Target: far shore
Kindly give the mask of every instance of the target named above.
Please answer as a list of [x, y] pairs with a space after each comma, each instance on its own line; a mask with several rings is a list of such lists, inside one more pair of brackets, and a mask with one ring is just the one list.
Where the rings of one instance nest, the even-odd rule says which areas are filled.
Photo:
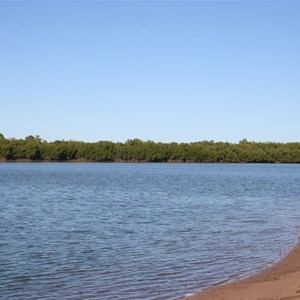
[[189, 300], [293, 300], [300, 299], [300, 241], [283, 259], [276, 263], [271, 267], [266, 269], [259, 273], [246, 279], [209, 289], [197, 295], [183, 298]]
[[125, 160], [120, 159], [103, 161], [83, 159], [79, 158], [79, 159], [56, 160], [52, 159], [35, 160], [27, 159], [21, 159], [7, 160], [4, 158], [0, 158], [0, 162], [11, 163], [15, 162], [34, 163], [85, 163], [194, 163], [191, 161], [171, 160], [170, 160], [163, 162], [151, 162], [147, 160], [139, 160], [135, 159]]
[[122, 160], [123, 159], [107, 160], [108, 161], [102, 160], [103, 161], [96, 160], [80, 159], [82, 158], [76, 159], [59, 160], [47, 159], [40, 160], [22, 159], [10, 159], [0, 158], [0, 163], [139, 163], [162, 164], [168, 164], [172, 163], [176, 164], [178, 163], [187, 164], [191, 163], [200, 164], [300, 164], [296, 162], [245, 162], [241, 161], [239, 162], [217, 161], [212, 162], [210, 161], [201, 161], [201, 162], [189, 160], [172, 160], [170, 159], [166, 161], [154, 161], [134, 159]]

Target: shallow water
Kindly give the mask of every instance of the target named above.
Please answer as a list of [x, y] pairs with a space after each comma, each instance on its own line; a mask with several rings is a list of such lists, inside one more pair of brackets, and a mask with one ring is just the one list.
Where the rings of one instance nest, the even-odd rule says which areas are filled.
[[1, 163], [0, 168], [0, 296], [7, 299], [171, 299], [191, 293], [224, 281], [251, 274], [277, 260], [297, 241], [300, 218], [300, 165], [200, 164], [93, 164], [39, 163]]

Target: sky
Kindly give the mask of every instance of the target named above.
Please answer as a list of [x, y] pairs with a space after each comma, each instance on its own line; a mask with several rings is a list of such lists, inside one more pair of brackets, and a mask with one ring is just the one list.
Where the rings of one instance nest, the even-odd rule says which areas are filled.
[[160, 142], [191, 142], [207, 140], [237, 142], [245, 138], [250, 141], [275, 142], [289, 142], [300, 141], [300, 1], [294, 1], [96, 1], [0, 1], [0, 131], [6, 137], [24, 138], [29, 135], [38, 135], [47, 141], [62, 140], [79, 140], [90, 142], [105, 140], [120, 142], [135, 138]]

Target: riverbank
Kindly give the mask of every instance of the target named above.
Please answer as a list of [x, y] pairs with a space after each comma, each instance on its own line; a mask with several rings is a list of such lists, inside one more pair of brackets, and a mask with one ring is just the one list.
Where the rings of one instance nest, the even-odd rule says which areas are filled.
[[300, 299], [300, 241], [298, 243], [288, 254], [288, 255], [271, 267], [255, 275], [243, 280], [228, 284], [205, 291], [195, 296], [184, 298], [190, 300], [291, 300]]
[[85, 158], [71, 159], [60, 160], [50, 159], [34, 160], [23, 158], [25, 159], [18, 159], [8, 160], [4, 158], [0, 158], [0, 163], [31, 163], [197, 163], [197, 162], [189, 160], [188, 161], [178, 160], [171, 160], [171, 159], [164, 161], [153, 161], [137, 159], [130, 159], [124, 160], [122, 159], [106, 160], [100, 161], [102, 160], [84, 159]]
[[174, 142], [166, 143], [150, 141], [143, 141], [139, 139], [128, 140], [125, 142], [114, 142], [108, 141], [88, 142], [69, 140], [70, 141], [58, 140], [52, 142], [48, 142], [38, 136], [28, 136], [24, 139], [6, 138], [0, 134], [0, 157], [10, 161], [21, 159], [37, 161], [46, 160], [62, 161], [83, 160], [99, 162], [112, 162], [125, 161], [129, 162], [133, 161], [140, 162], [182, 162], [217, 163], [300, 163], [300, 143], [293, 142], [287, 143], [257, 142], [248, 142], [245, 138], [238, 143], [206, 141], [183, 143]]
[[71, 159], [60, 160], [54, 159], [49, 159], [33, 160], [25, 158], [23, 159], [10, 159], [0, 158], [0, 163], [139, 163], [162, 164], [217, 164], [300, 164], [297, 162], [281, 162], [277, 161], [273, 162], [246, 162], [242, 161], [238, 162], [218, 161], [210, 162], [212, 161], [203, 161], [183, 160], [177, 159], [179, 160], [174, 160], [170, 159], [163, 161], [153, 161], [137, 159], [130, 159], [124, 160], [122, 159], [106, 160], [100, 161], [102, 160], [84, 159], [85, 158]]

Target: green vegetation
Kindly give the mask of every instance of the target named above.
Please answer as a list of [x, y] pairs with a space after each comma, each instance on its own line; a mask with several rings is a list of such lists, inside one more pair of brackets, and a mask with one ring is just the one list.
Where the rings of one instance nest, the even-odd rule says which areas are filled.
[[10, 161], [18, 160], [47, 161], [64, 161], [77, 160], [101, 162], [126, 161], [167, 162], [224, 162], [235, 163], [239, 162], [252, 163], [300, 163], [300, 143], [272, 143], [250, 142], [245, 139], [236, 144], [234, 143], [207, 141], [188, 143], [164, 143], [149, 141], [142, 141], [138, 139], [129, 140], [124, 143], [116, 143], [108, 141], [101, 141], [93, 143], [87, 143], [76, 141], [60, 141], [48, 142], [42, 139], [38, 136], [29, 136], [24, 139], [7, 139], [0, 132], [0, 159]]

